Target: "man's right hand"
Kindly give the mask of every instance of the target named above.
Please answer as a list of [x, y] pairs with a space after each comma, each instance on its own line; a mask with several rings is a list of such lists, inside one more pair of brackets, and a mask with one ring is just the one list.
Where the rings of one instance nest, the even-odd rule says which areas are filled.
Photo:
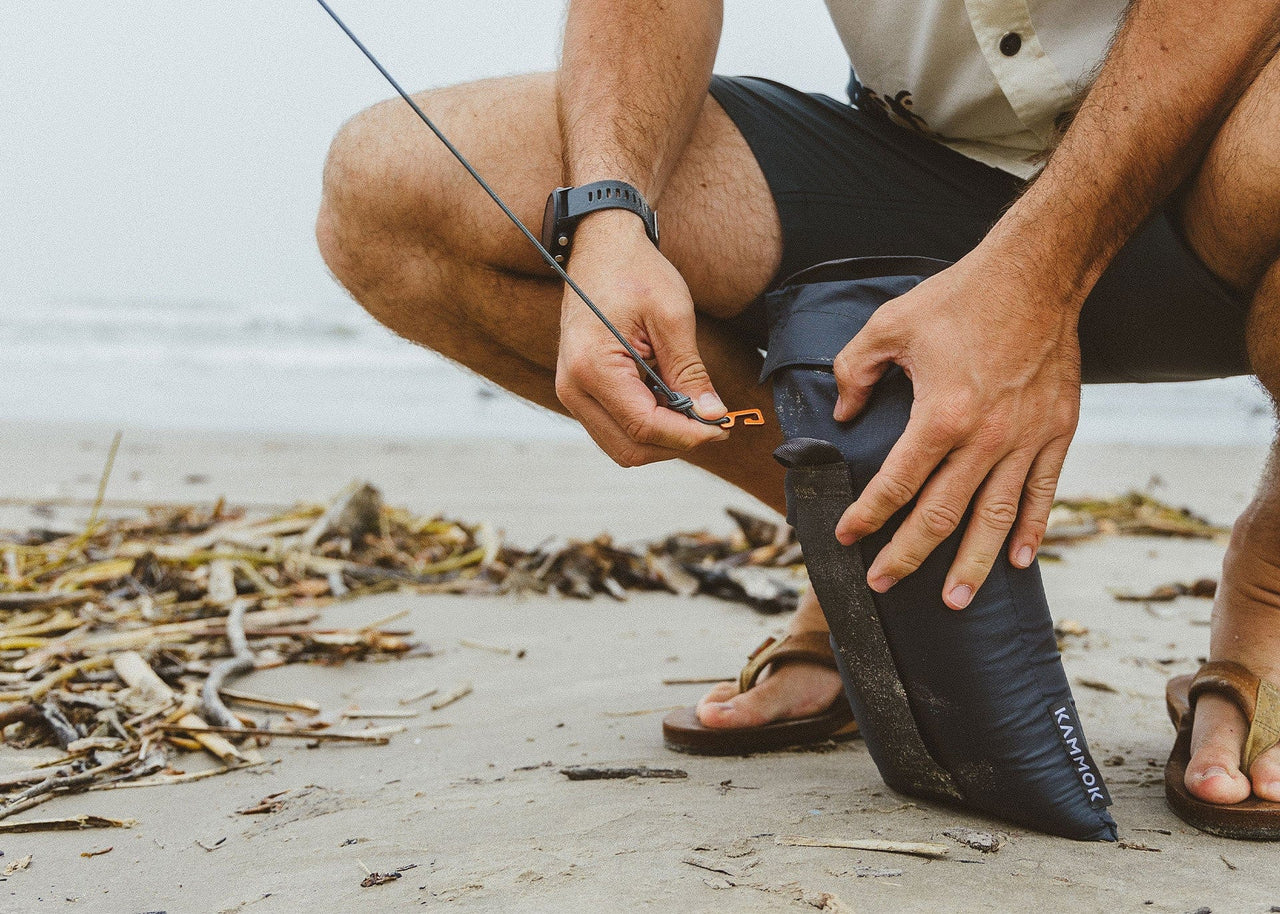
[[[585, 216], [576, 232], [570, 274], [645, 359], [656, 363], [658, 373], [672, 390], [690, 396], [699, 415], [710, 420], [726, 414], [699, 354], [695, 334], [695, 312], [688, 288], [677, 270], [648, 239], [641, 222], [633, 213], [610, 209]], [[703, 443], [728, 438], [728, 431], [703, 424], [666, 408], [647, 387], [632, 357], [577, 295], [566, 286], [562, 307], [556, 390], [560, 401], [613, 460], [623, 466], [635, 466], [679, 457]]]

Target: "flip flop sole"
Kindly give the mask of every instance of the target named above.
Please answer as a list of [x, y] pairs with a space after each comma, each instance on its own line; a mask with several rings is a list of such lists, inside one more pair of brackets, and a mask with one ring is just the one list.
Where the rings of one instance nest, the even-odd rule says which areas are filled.
[[1165, 768], [1166, 802], [1177, 816], [1194, 827], [1215, 836], [1239, 840], [1280, 841], [1280, 803], [1252, 797], [1240, 803], [1227, 806], [1205, 802], [1192, 795], [1185, 785], [1186, 770], [1190, 762], [1193, 719], [1191, 715], [1188, 694], [1192, 677], [1180, 676], [1169, 681], [1166, 690], [1166, 699], [1170, 717], [1179, 732]]
[[747, 728], [709, 728], [701, 724], [697, 717], [695, 708], [687, 707], [671, 712], [663, 721], [664, 742], [669, 749], [692, 754], [724, 756], [745, 755], [760, 752], [820, 743], [833, 740], [846, 740], [857, 736], [859, 729], [842, 694], [828, 710], [820, 714]]

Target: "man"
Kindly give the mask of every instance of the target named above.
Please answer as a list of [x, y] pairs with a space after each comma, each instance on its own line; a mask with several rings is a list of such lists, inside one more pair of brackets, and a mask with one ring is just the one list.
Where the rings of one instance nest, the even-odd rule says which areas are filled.
[[[797, 268], [835, 257], [905, 254], [955, 260], [955, 265], [881, 308], [837, 360], [837, 421], [854, 417], [881, 373], [896, 362], [912, 376], [916, 400], [908, 431], [836, 529], [844, 543], [868, 534], [918, 495], [910, 516], [868, 569], [869, 585], [882, 592], [909, 573], [973, 511], [942, 597], [956, 611], [965, 607], [1002, 551], [1019, 568], [1030, 564], [1043, 536], [1056, 483], [1078, 415], [1082, 333], [1085, 373], [1094, 379], [1167, 379], [1253, 372], [1274, 396], [1280, 392], [1280, 108], [1280, 0], [1202, 4], [1186, 0], [969, 0], [830, 0], [831, 12], [854, 63], [857, 108], [760, 80], [710, 78], [723, 13], [721, 0], [571, 0], [560, 71], [422, 93], [421, 103], [526, 222], [537, 225], [552, 187], [625, 181], [662, 214], [661, 250], [635, 211], [612, 207], [581, 217], [573, 231], [569, 271], [675, 389], [691, 396], [702, 417], [723, 416], [725, 405], [765, 407], [768, 432], [728, 434], [657, 406], [627, 354], [574, 294], [567, 292], [496, 208], [395, 99], [363, 112], [342, 129], [330, 153], [317, 237], [331, 270], [378, 320], [532, 401], [575, 416], [609, 455], [624, 466], [682, 457], [782, 510], [782, 474], [769, 455], [779, 442], [766, 391], [757, 386], [762, 318], [750, 303]], [[1280, 461], [1273, 461], [1254, 501], [1234, 528], [1214, 612], [1210, 654], [1280, 683]], [[1237, 704], [1213, 690], [1198, 700], [1186, 788], [1206, 803], [1280, 799], [1280, 749], [1267, 750], [1244, 775], [1240, 761], [1247, 721]], [[820, 663], [787, 662], [740, 696], [726, 683], [698, 707], [703, 726], [736, 730], [821, 711], [840, 699], [839, 677]], [[820, 608], [810, 599], [790, 623], [795, 634], [825, 630]]]

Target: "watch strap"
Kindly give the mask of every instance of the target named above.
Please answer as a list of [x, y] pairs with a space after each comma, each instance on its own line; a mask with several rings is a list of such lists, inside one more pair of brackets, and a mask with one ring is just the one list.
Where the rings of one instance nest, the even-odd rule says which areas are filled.
[[543, 225], [542, 242], [558, 263], [565, 263], [569, 257], [576, 228], [580, 220], [590, 213], [606, 209], [623, 209], [634, 213], [642, 220], [647, 236], [656, 247], [659, 242], [657, 216], [638, 189], [626, 182], [614, 180], [603, 180], [575, 187], [563, 187], [555, 189], [548, 199]]
[[658, 240], [656, 215], [638, 189], [626, 182], [615, 180], [604, 180], [569, 188], [567, 194], [567, 215], [575, 223], [587, 214], [601, 210], [615, 208], [626, 209], [638, 215], [644, 223], [647, 234], [656, 247]]

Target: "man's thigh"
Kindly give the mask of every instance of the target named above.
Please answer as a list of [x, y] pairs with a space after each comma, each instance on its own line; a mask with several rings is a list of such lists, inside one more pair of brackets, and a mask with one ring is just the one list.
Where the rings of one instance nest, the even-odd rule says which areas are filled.
[[[335, 194], [361, 194], [361, 204], [375, 210], [371, 243], [386, 242], [418, 250], [450, 271], [473, 265], [505, 273], [540, 278], [553, 276], [532, 246], [401, 100], [394, 98], [361, 113], [340, 133], [331, 162]], [[699, 307], [718, 316], [731, 316], [762, 292], [776, 271], [780, 250], [778, 219], [765, 179], [744, 140], [716, 102], [708, 97], [689, 142], [655, 206], [659, 213], [663, 252], [683, 274]], [[528, 227], [538, 234], [547, 194], [563, 180], [554, 73], [487, 80], [418, 94], [416, 100]]]
[[[711, 91], [748, 141], [767, 178], [782, 225], [782, 257], [775, 283], [812, 264], [843, 257], [920, 256], [956, 261], [975, 247], [1024, 186], [1020, 178], [976, 162], [874, 112], [862, 112], [843, 102], [755, 78], [716, 78]], [[1084, 380], [1091, 382], [1180, 380], [1247, 373], [1244, 351], [1245, 306], [1203, 266], [1175, 229], [1170, 209], [1163, 209], [1149, 220], [1115, 259], [1086, 302], [1080, 325]], [[753, 306], [736, 323], [762, 344], [767, 330], [761, 308]]]

